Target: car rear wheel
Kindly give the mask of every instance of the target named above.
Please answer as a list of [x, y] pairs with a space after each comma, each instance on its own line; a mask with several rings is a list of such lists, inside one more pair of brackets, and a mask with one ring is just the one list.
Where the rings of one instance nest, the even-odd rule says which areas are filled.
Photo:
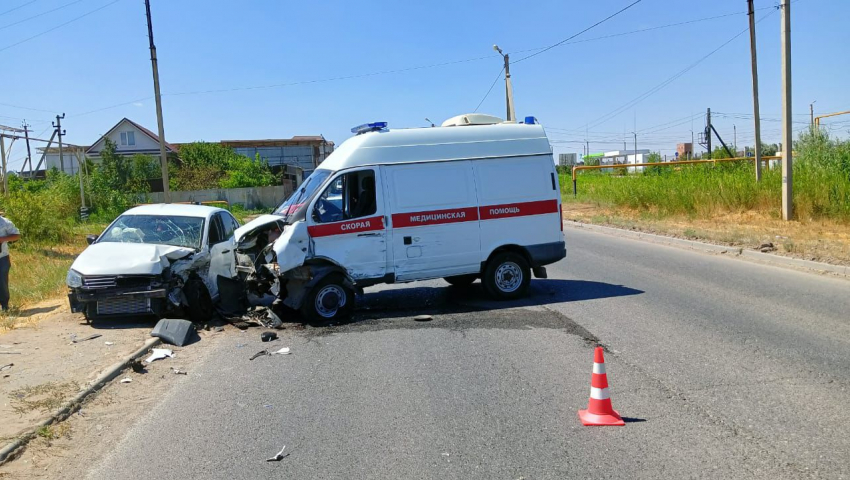
[[200, 279], [194, 279], [187, 282], [183, 289], [188, 303], [188, 316], [191, 321], [197, 323], [201, 323], [209, 320], [212, 318], [214, 311], [211, 297], [207, 288]]
[[334, 273], [326, 276], [315, 285], [306, 296], [301, 308], [302, 315], [309, 321], [321, 323], [341, 320], [349, 317], [353, 311], [355, 299], [354, 291], [346, 285], [345, 278], [340, 274]]
[[523, 297], [527, 292], [531, 278], [530, 266], [523, 256], [512, 252], [504, 252], [496, 255], [486, 264], [483, 280], [484, 288], [490, 296], [497, 300], [508, 300]]
[[446, 277], [444, 279], [445, 281], [454, 286], [467, 286], [473, 283], [480, 275], [474, 274], [469, 274], [467, 275], [461, 275]]

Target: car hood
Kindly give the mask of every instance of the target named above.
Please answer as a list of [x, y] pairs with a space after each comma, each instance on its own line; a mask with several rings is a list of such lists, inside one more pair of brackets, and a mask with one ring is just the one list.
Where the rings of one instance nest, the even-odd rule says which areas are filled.
[[282, 216], [269, 214], [264, 214], [238, 228], [234, 232], [234, 239], [237, 244], [245, 237], [249, 235], [258, 229], [273, 223], [279, 223], [280, 228], [283, 229], [284, 225], [284, 220]]
[[91, 245], [79, 255], [72, 265], [72, 269], [83, 275], [131, 275], [160, 274], [171, 262], [195, 253], [195, 249], [176, 246], [137, 243], [102, 242]]

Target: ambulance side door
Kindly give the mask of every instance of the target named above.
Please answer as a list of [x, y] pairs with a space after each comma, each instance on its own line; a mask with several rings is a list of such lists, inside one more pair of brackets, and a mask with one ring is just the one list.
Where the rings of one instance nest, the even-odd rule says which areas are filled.
[[384, 166], [384, 171], [392, 223], [391, 231], [392, 267], [397, 281], [410, 281], [480, 272], [480, 241], [478, 205], [472, 163], [468, 161], [450, 161]]
[[343, 267], [354, 280], [378, 279], [385, 276], [387, 263], [387, 234], [383, 193], [379, 168], [369, 167], [339, 172], [312, 203], [306, 219], [315, 257], [327, 259]]

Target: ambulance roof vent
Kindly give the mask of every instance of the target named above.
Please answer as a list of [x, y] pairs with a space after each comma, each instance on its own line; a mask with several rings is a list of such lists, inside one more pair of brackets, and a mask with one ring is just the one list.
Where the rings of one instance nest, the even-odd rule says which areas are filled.
[[474, 114], [464, 114], [453, 117], [443, 122], [441, 126], [443, 127], [477, 125], [490, 125], [503, 123], [505, 121], [498, 117], [490, 115], [472, 113]]
[[387, 122], [372, 122], [357, 126], [351, 129], [351, 132], [357, 135], [369, 132], [375, 131], [379, 131], [387, 129]]

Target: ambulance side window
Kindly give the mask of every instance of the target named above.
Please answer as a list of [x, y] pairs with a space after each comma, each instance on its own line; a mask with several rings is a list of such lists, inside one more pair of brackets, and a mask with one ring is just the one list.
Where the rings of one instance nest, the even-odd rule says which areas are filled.
[[327, 223], [364, 217], [374, 215], [377, 210], [377, 202], [375, 186], [375, 175], [373, 170], [363, 170], [344, 174], [332, 181], [316, 202], [312, 215], [315, 222], [320, 223]]

